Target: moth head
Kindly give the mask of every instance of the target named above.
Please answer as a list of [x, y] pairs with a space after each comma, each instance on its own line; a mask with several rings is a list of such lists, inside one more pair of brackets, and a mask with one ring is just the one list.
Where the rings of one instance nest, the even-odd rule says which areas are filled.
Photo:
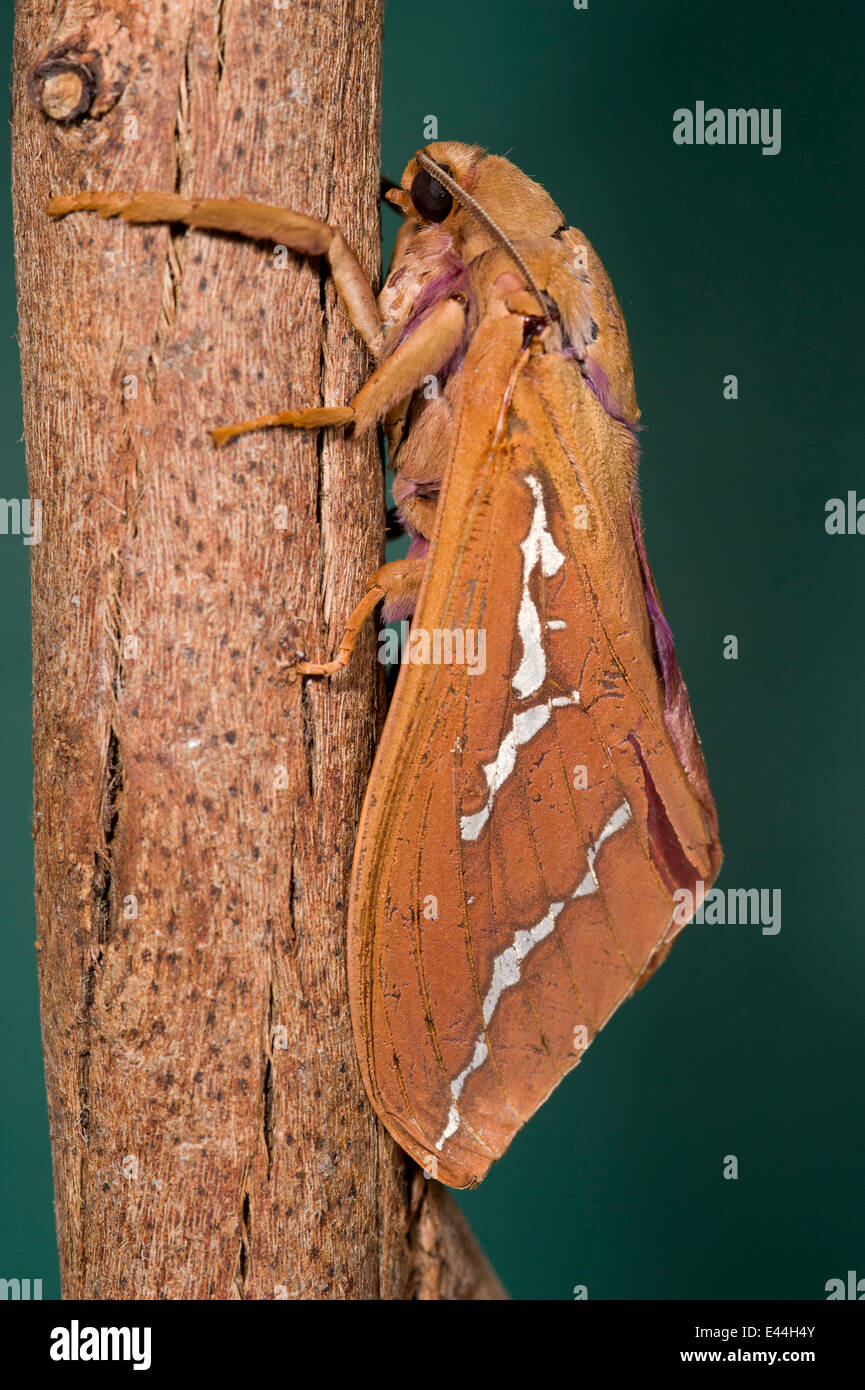
[[[392, 189], [384, 196], [406, 216], [424, 225], [441, 225], [449, 219], [456, 206], [452, 193], [426, 169], [422, 168], [418, 157], [426, 153], [445, 175], [461, 186], [470, 178], [473, 165], [484, 153], [478, 148], [447, 142], [435, 142], [410, 160], [403, 174], [400, 187]], [[449, 222], [447, 230], [452, 231], [454, 226]]]
[[471, 238], [478, 230], [478, 210], [508, 238], [552, 235], [563, 223], [561, 212], [543, 188], [505, 158], [489, 154], [479, 147], [446, 141], [429, 144], [408, 163], [399, 188], [390, 190], [386, 197], [406, 215], [422, 223], [444, 226], [458, 240]]
[[450, 142], [436, 142], [419, 151], [407, 166], [399, 189], [391, 189], [385, 197], [407, 216], [427, 227], [438, 226], [452, 237], [454, 250], [466, 264], [496, 244], [506, 250], [522, 273], [530, 289], [537, 294], [536, 286], [514, 242], [523, 238], [550, 236], [563, 226], [563, 215], [544, 189], [505, 158], [488, 154], [479, 147]]

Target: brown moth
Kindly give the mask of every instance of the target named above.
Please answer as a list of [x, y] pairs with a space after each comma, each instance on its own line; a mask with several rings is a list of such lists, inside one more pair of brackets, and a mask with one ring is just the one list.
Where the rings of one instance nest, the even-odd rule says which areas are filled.
[[338, 292], [378, 365], [349, 408], [288, 411], [214, 431], [217, 444], [251, 428], [347, 426], [359, 433], [382, 421], [388, 435], [399, 515], [412, 540], [407, 557], [379, 568], [352, 615], [336, 658], [297, 667], [304, 676], [331, 675], [349, 660], [359, 628], [383, 599], [385, 621], [413, 616], [410, 659], [403, 662], [364, 803], [355, 854], [348, 929], [349, 992], [357, 1051], [369, 1096], [385, 1127], [428, 1173], [455, 1187], [475, 1186], [617, 1008], [660, 965], [682, 925], [676, 892], [686, 888], [698, 905], [721, 867], [716, 813], [688, 699], [643, 545], [637, 488], [637, 409], [627, 331], [613, 288], [593, 249], [539, 186], [508, 161], [462, 143], [438, 142], [417, 153], [389, 198], [406, 217], [378, 303], [339, 230], [294, 212], [239, 200], [190, 199], [164, 194], [85, 193], [52, 200], [52, 215], [87, 209], [137, 222], [176, 221], [272, 240], [300, 253], [327, 256]]

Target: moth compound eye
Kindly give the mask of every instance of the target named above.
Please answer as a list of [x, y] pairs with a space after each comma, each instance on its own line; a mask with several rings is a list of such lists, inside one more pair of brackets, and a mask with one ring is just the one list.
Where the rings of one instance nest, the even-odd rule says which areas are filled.
[[433, 223], [440, 223], [447, 217], [453, 206], [453, 197], [427, 170], [420, 169], [414, 177], [410, 192], [411, 200], [420, 216], [426, 221]]

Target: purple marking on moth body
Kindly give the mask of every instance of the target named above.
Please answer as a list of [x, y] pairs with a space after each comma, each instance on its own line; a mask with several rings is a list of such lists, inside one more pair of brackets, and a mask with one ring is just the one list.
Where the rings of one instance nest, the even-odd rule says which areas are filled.
[[[416, 604], [416, 597], [412, 595], [406, 595], [393, 600], [386, 599], [383, 606], [382, 621], [384, 625], [409, 619], [413, 616]], [[413, 535], [407, 554], [406, 559], [415, 559], [426, 558], [429, 552], [430, 544], [428, 539], [419, 535]]]
[[408, 559], [427, 558], [430, 546], [430, 542], [428, 538], [418, 535], [413, 535], [406, 558]]
[[446, 272], [428, 284], [416, 301], [400, 335], [399, 342], [400, 346], [438, 304], [458, 291], [466, 295], [468, 302], [468, 310], [466, 318], [466, 330], [461, 345], [439, 371], [438, 376], [443, 380], [460, 368], [466, 354], [470, 322], [473, 318], [475, 310], [474, 301], [469, 291], [468, 274], [465, 266], [457, 257], [447, 256], [446, 261], [448, 268]]
[[411, 597], [404, 597], [399, 599], [387, 599], [383, 605], [382, 618], [382, 624], [386, 625], [410, 619], [414, 615], [415, 605], [415, 599]]
[[444, 298], [458, 290], [467, 289], [467, 276], [465, 264], [454, 256], [446, 256], [445, 263], [447, 267], [444, 273], [427, 285], [415, 302], [401, 335], [401, 342], [433, 308]]
[[582, 358], [577, 358], [582, 376], [607, 414], [622, 424], [635, 436], [639, 427], [626, 417], [621, 406], [615, 399], [607, 375], [601, 366], [588, 355]]
[[407, 478], [400, 475], [395, 482], [394, 487], [395, 497], [398, 492], [398, 501], [402, 502], [410, 497], [419, 496], [429, 498], [437, 498], [441, 484], [441, 477], [422, 480]]

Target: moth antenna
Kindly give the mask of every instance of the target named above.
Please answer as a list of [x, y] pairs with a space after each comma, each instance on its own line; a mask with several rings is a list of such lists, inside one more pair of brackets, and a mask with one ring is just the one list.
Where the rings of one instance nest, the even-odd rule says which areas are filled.
[[416, 157], [418, 164], [444, 187], [459, 204], [471, 212], [513, 260], [526, 280], [528, 288], [537, 298], [541, 306], [546, 323], [551, 327], [553, 321], [546, 306], [545, 298], [540, 291], [525, 261], [517, 249], [482, 206], [423, 151], [418, 151]]

